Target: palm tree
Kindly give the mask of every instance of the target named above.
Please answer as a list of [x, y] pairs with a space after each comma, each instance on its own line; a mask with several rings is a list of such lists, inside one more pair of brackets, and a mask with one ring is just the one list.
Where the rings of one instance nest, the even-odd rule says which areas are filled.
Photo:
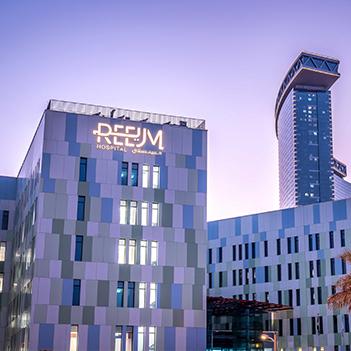
[[[333, 308], [340, 309], [346, 306], [351, 313], [351, 273], [345, 275], [337, 280], [336, 285], [337, 292], [328, 298], [328, 305]], [[347, 263], [351, 263], [351, 250], [347, 250], [339, 257]]]

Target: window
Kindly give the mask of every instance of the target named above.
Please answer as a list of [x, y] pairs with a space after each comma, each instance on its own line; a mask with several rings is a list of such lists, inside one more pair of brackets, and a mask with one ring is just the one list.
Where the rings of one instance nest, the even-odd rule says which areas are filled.
[[135, 201], [130, 201], [130, 213], [129, 224], [132, 225], [136, 225], [137, 223], [137, 202]]
[[313, 238], [312, 234], [309, 234], [308, 237], [308, 243], [309, 251], [312, 251], [313, 249]]
[[340, 230], [340, 237], [341, 247], [345, 247], [345, 230], [341, 229], [343, 230]]
[[136, 262], [136, 240], [129, 240], [129, 248], [128, 263], [131, 264], [135, 264]]
[[120, 203], [120, 224], [127, 224], [127, 201], [123, 200], [121, 200]]
[[2, 224], [1, 229], [4, 230], [8, 230], [9, 215], [9, 211], [7, 210], [3, 210], [2, 215]]
[[344, 330], [346, 333], [350, 332], [349, 318], [348, 314], [344, 314]]
[[233, 270], [232, 273], [233, 286], [236, 286], [237, 285], [236, 278], [236, 270]]
[[144, 349], [144, 339], [145, 331], [145, 327], [138, 327], [138, 334], [137, 351], [143, 351]]
[[317, 287], [317, 300], [318, 304], [322, 304], [322, 291], [321, 287]]
[[76, 235], [75, 242], [75, 261], [82, 261], [83, 243], [83, 236], [81, 235]]
[[313, 278], [314, 276], [314, 268], [313, 261], [309, 261], [309, 270], [310, 278]]
[[288, 263], [288, 280], [292, 280], [292, 263]]
[[287, 253], [290, 254], [291, 254], [292, 250], [291, 243], [291, 237], [288, 237], [287, 240]]
[[282, 304], [282, 291], [280, 290], [278, 290], [278, 304]]
[[281, 240], [279, 237], [276, 241], [277, 255], [281, 255]]
[[152, 226], [158, 226], [159, 224], [159, 204], [157, 203], [152, 203]]
[[249, 283], [249, 270], [247, 267], [245, 270], [245, 284], [248, 285]]
[[124, 282], [122, 281], [118, 281], [116, 295], [117, 303], [117, 307], [123, 307], [124, 293]]
[[300, 277], [299, 262], [295, 262], [295, 279], [299, 279]]
[[208, 264], [212, 264], [212, 249], [210, 249], [212, 248], [208, 249]]
[[293, 306], [293, 290], [289, 289], [288, 292], [288, 302], [289, 306]]
[[319, 233], [316, 233], [315, 236], [315, 248], [316, 250], [320, 250], [320, 237]]
[[264, 257], [268, 257], [268, 242], [266, 239], [264, 242]]
[[280, 281], [281, 281], [281, 266], [279, 263], [277, 266], [277, 280]]
[[330, 258], [330, 267], [331, 275], [335, 275], [335, 260], [334, 258]]
[[77, 325], [73, 325], [71, 326], [70, 335], [70, 351], [78, 351], [78, 327]]
[[312, 331], [311, 329], [313, 335], [317, 334], [316, 333], [316, 317], [311, 317], [311, 327]]
[[145, 308], [146, 300], [146, 283], [142, 282], [140, 283], [139, 284], [139, 308]]
[[141, 225], [143, 226], [147, 226], [148, 224], [148, 203], [146, 202], [142, 202], [141, 207]]
[[131, 185], [134, 186], [138, 186], [138, 164], [136, 163], [132, 163], [131, 180]]
[[299, 252], [299, 240], [298, 236], [295, 236], [294, 239], [294, 252], [297, 253]]
[[85, 217], [85, 196], [78, 196], [77, 214], [77, 220], [79, 220], [84, 221]]
[[302, 330], [300, 329], [302, 329], [301, 326], [301, 318], [298, 318], [296, 319], [297, 323], [297, 335], [301, 335]]
[[254, 266], [252, 269], [252, 283], [255, 284], [256, 282], [256, 269]]
[[121, 264], [125, 264], [126, 262], [126, 240], [124, 239], [119, 239], [118, 244], [118, 263]]
[[80, 160], [79, 177], [79, 181], [85, 182], [87, 179], [87, 158], [81, 157]]
[[284, 320], [280, 319], [278, 321], [278, 330], [279, 336], [283, 336], [283, 321]]
[[322, 261], [318, 260], [316, 262], [316, 269], [317, 277], [320, 277], [321, 275], [321, 262]]
[[114, 351], [122, 351], [122, 326], [116, 326], [115, 337], [115, 343]]
[[269, 282], [269, 268], [270, 267], [266, 266], [264, 268], [264, 276], [265, 282]]
[[135, 282], [128, 282], [128, 290], [127, 303], [127, 307], [134, 307], [134, 303], [135, 289]]
[[335, 315], [333, 315], [333, 331], [334, 333], [338, 333], [338, 323], [337, 316]]
[[157, 291], [157, 287], [156, 283], [150, 283], [150, 302], [149, 307], [152, 308], [156, 308], [156, 301]]
[[153, 170], [152, 185], [153, 188], [156, 189], [160, 187], [160, 167], [158, 166], [153, 166]]
[[238, 272], [238, 284], [241, 285], [242, 285], [242, 278], [243, 274], [242, 273], [242, 269], [239, 269]]
[[233, 261], [236, 261], [236, 245], [233, 245], [232, 248], [232, 257]]
[[293, 319], [289, 319], [289, 330], [290, 336], [293, 336], [294, 334], [294, 321]]
[[126, 333], [126, 346], [125, 351], [133, 351], [133, 327], [131, 326], [127, 326]]
[[300, 289], [296, 289], [296, 306], [300, 306]]
[[257, 243], [253, 242], [251, 244], [251, 255], [252, 257], [250, 258], [255, 259], [256, 257], [256, 244]]
[[315, 294], [314, 289], [312, 286], [310, 289], [310, 304], [313, 305], [315, 304]]
[[223, 272], [219, 272], [219, 287], [223, 287]]
[[156, 327], [149, 327], [149, 340], [148, 351], [156, 351]]
[[3, 273], [0, 273], [0, 294], [3, 290], [3, 280], [4, 276]]
[[152, 241], [151, 244], [151, 265], [157, 265], [158, 261], [158, 243], [156, 241]]
[[122, 162], [121, 172], [120, 179], [121, 185], [128, 185], [128, 162]]
[[329, 245], [331, 249], [334, 248], [334, 233], [335, 232], [331, 231], [329, 233]]
[[331, 293], [333, 296], [336, 292], [336, 287], [337, 286], [333, 285], [331, 287]]
[[142, 265], [146, 265], [147, 261], [147, 241], [145, 240], [141, 240], [140, 245], [140, 264]]
[[6, 253], [6, 242], [0, 242], [0, 260], [1, 262], [5, 261]]
[[249, 244], [247, 243], [245, 243], [244, 250], [245, 255], [245, 259], [248, 259], [249, 257]]
[[346, 262], [343, 260], [341, 260], [341, 262], [342, 274], [346, 274]]
[[75, 306], [79, 306], [80, 304], [80, 295], [81, 281], [78, 279], [74, 279], [73, 282], [73, 290], [72, 305]]
[[150, 170], [150, 169], [149, 165], [143, 165], [142, 168], [142, 187], [144, 188], [148, 188], [149, 186]]
[[239, 259], [240, 260], [242, 260], [242, 244], [239, 244], [238, 248], [239, 254], [238, 253]]
[[269, 302], [269, 292], [265, 292], [265, 302]]
[[219, 247], [218, 250], [218, 258], [217, 256], [218, 263], [222, 263], [223, 259], [223, 251], [222, 247]]
[[212, 279], [212, 273], [210, 273], [208, 274], [209, 280], [209, 288], [210, 290], [213, 286]]

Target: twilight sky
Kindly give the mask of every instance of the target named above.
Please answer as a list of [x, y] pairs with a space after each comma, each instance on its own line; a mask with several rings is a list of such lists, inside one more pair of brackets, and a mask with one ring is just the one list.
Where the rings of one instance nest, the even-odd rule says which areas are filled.
[[351, 173], [351, 126], [349, 121], [351, 108], [351, 0], [293, 0], [138, 0], [93, 0], [1, 0], [0, 5], [0, 104], [1, 110], [0, 175], [16, 175], [27, 150], [42, 113], [49, 99], [53, 98], [195, 117], [206, 118], [209, 135], [208, 219], [217, 219], [270, 210], [278, 209], [278, 163], [277, 142], [274, 131], [274, 103], [279, 86], [289, 67], [300, 51], [305, 50], [339, 58], [341, 77], [334, 87], [332, 96], [334, 149], [335, 156], [349, 165]]

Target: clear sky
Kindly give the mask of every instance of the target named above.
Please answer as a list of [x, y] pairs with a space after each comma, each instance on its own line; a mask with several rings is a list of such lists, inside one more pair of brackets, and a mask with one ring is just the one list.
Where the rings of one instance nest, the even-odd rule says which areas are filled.
[[42, 113], [49, 99], [53, 98], [195, 117], [206, 118], [209, 134], [208, 219], [230, 217], [278, 208], [278, 163], [277, 142], [274, 131], [274, 107], [277, 91], [287, 70], [300, 51], [305, 50], [339, 58], [341, 77], [333, 88], [334, 155], [351, 166], [351, 126], [349, 121], [351, 108], [351, 0], [345, 0], [288, 0], [207, 0], [110, 0], [51, 0], [1, 0], [0, 5], [0, 114], [1, 124], [0, 153], [0, 175], [16, 175], [27, 150]]

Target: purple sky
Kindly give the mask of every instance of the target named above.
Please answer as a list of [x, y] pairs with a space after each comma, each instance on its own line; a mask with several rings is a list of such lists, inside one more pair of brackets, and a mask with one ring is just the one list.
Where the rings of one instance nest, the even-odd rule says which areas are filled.
[[242, 1], [170, 0], [111, 1], [69, 0], [50, 1], [46, 0], [26, 1], [3, 0], [0, 4], [0, 104], [1, 108], [0, 175], [16, 175], [27, 150], [41, 115], [50, 98], [109, 105], [127, 108], [205, 118], [209, 132], [209, 158], [208, 219], [215, 219], [235, 216], [278, 208], [278, 165], [277, 142], [274, 131], [274, 103], [279, 86], [290, 65], [302, 49], [339, 58], [341, 77], [333, 89], [334, 155], [351, 166], [350, 140], [351, 82], [351, 21], [351, 2], [347, 0]]

